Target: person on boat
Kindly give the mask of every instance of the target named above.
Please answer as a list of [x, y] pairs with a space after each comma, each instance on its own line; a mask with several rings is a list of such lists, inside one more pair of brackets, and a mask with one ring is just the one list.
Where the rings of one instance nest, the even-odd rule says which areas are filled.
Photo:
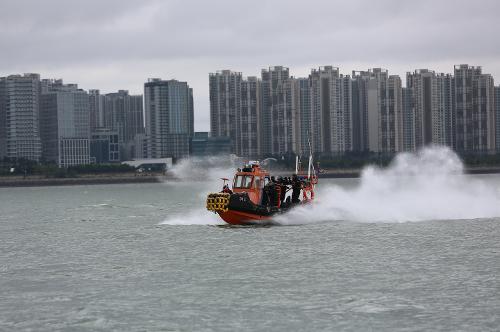
[[263, 187], [262, 192], [262, 194], [261, 205], [268, 206], [269, 200], [269, 189], [267, 184]]
[[283, 205], [286, 195], [287, 187], [285, 179], [280, 176], [277, 181], [280, 188], [280, 200]]
[[231, 194], [233, 193], [232, 191], [227, 184], [223, 186], [223, 190], [222, 191], [223, 193], [227, 193]]
[[292, 179], [292, 203], [300, 203], [300, 198], [299, 200], [301, 190], [303, 186], [302, 183], [296, 174], [293, 174]]
[[263, 204], [267, 206], [271, 206], [274, 205], [274, 198], [276, 195], [275, 182], [273, 181], [274, 177], [272, 177], [270, 181], [265, 185], [264, 189], [263, 200]]
[[279, 183], [274, 176], [271, 176], [270, 181], [268, 184], [269, 188], [268, 195], [269, 206], [276, 206], [278, 205], [278, 201], [280, 198], [278, 195], [278, 188], [280, 185]]

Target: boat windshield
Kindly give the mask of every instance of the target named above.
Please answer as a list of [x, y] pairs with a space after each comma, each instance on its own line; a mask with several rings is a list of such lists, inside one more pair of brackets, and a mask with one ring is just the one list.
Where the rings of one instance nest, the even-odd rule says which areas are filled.
[[253, 177], [252, 175], [236, 175], [234, 181], [233, 188], [240, 188], [247, 189], [251, 188]]
[[255, 187], [257, 189], [261, 189], [261, 179], [260, 177], [256, 177], [255, 180], [254, 188]]

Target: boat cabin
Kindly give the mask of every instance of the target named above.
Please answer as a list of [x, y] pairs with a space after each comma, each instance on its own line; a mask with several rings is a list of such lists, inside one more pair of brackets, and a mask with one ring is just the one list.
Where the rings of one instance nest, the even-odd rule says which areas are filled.
[[233, 182], [233, 192], [237, 193], [241, 193], [246, 192], [252, 202], [256, 204], [260, 204], [262, 199], [262, 194], [264, 186], [270, 181], [269, 173], [261, 168], [258, 162], [251, 162], [240, 170], [235, 174]]

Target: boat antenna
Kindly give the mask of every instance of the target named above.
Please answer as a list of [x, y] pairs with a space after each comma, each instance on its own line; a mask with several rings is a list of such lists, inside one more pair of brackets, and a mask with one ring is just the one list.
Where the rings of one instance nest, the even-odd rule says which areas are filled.
[[310, 179], [311, 175], [311, 168], [313, 160], [312, 153], [311, 141], [310, 140], [309, 134], [308, 133], [308, 137], [309, 153], [309, 157], [308, 174], [308, 179]]

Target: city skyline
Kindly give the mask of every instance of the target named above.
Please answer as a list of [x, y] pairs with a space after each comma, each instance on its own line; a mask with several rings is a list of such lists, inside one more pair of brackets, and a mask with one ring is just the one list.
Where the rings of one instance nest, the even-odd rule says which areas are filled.
[[[232, 153], [253, 157], [252, 153], [241, 149], [239, 142], [245, 143], [247, 147], [260, 146], [259, 156], [283, 156], [287, 154], [302, 154], [311, 147], [313, 152], [325, 156], [340, 155], [351, 152], [393, 153], [416, 150], [433, 144], [449, 146], [457, 151], [468, 152], [492, 153], [498, 150], [499, 104], [495, 100], [495, 94], [500, 88], [494, 86], [494, 78], [479, 66], [455, 65], [453, 74], [445, 74], [425, 69], [407, 73], [407, 87], [402, 88], [402, 78], [380, 68], [373, 68], [366, 71], [353, 71], [352, 75], [341, 75], [338, 67], [324, 66], [312, 70], [308, 78], [294, 78], [287, 67], [277, 66], [262, 69], [261, 78], [247, 77], [259, 83], [258, 93], [252, 96], [242, 93], [245, 80], [240, 72], [224, 70], [209, 74], [210, 82], [211, 122], [212, 135], [216, 137], [230, 137], [233, 143]], [[252, 115], [247, 108], [249, 104], [257, 106]]]
[[[496, 17], [500, 4], [496, 1], [441, 1], [437, 3], [426, 1], [404, 4], [399, 1], [380, 1], [375, 4], [367, 1], [337, 2], [314, 1], [307, 4], [298, 1], [278, 2], [261, 1], [243, 11], [239, 6], [229, 1], [209, 3], [194, 1], [188, 6], [183, 2], [145, 1], [140, 3], [129, 1], [86, 2], [77, 4], [55, 1], [40, 3], [33, 0], [0, 3], [0, 42], [3, 51], [0, 55], [0, 77], [14, 73], [35, 72], [44, 77], [64, 78], [67, 82], [77, 82], [84, 90], [99, 89], [104, 93], [127, 89], [132, 94], [142, 94], [142, 83], [150, 77], [187, 81], [195, 92], [195, 130], [200, 131], [209, 129], [209, 108], [208, 73], [217, 70], [228, 69], [244, 73], [249, 76], [258, 76], [262, 68], [278, 65], [288, 66], [293, 77], [306, 77], [312, 68], [329, 65], [339, 67], [341, 74], [350, 74], [352, 70], [362, 70], [379, 67], [401, 77], [404, 86], [405, 73], [420, 69], [427, 69], [450, 74], [454, 64], [467, 63], [474, 66], [481, 65], [484, 71], [500, 80], [500, 46], [493, 42], [500, 25]], [[164, 34], [174, 30], [175, 34]]]
[[[302, 154], [311, 147], [314, 152], [327, 156], [343, 154], [351, 151], [385, 153], [411, 151], [432, 144], [447, 145], [458, 151], [492, 152], [498, 149], [499, 106], [497, 95], [500, 86], [496, 87], [492, 75], [482, 71], [482, 66], [454, 65], [454, 74], [446, 74], [424, 69], [407, 72], [405, 88], [400, 76], [381, 68], [372, 68], [365, 71], [352, 71], [352, 75], [341, 75], [338, 67], [324, 66], [312, 70], [307, 78], [293, 77], [288, 67], [274, 66], [261, 70], [261, 77], [245, 76], [240, 72], [225, 70], [209, 73], [211, 136], [230, 138], [231, 152], [244, 157], [281, 156], [291, 153]], [[125, 90], [101, 95], [97, 89], [87, 91], [78, 88], [77, 84], [64, 84], [62, 79], [42, 79], [38, 73], [0, 77], [0, 117], [7, 121], [0, 129], [0, 156], [55, 160], [62, 166], [101, 160], [109, 153], [109, 160], [126, 159], [139, 156], [184, 158], [189, 156], [194, 132], [193, 90], [188, 82], [150, 78], [144, 85], [144, 95], [131, 95]], [[116, 144], [118, 143], [119, 155], [114, 154]]]
[[[261, 79], [260, 75], [262, 70], [266, 70], [271, 67], [283, 67], [289, 69], [290, 77], [297, 79], [307, 79], [310, 75], [312, 71], [316, 70], [320, 67], [335, 67], [338, 71], [339, 75], [353, 77], [352, 73], [362, 72], [374, 69], [381, 69], [388, 72], [391, 76], [399, 76], [402, 88], [407, 88], [407, 75], [420, 71], [427, 71], [445, 75], [453, 75], [454, 67], [458, 65], [465, 64], [475, 67], [481, 68], [483, 72], [492, 76], [495, 87], [500, 86], [500, 74], [497, 82], [496, 76], [487, 70], [485, 70], [485, 66], [466, 62], [453, 64], [450, 69], [442, 71], [432, 68], [416, 68], [404, 71], [403, 75], [391, 71], [388, 66], [370, 66], [366, 68], [357, 68], [349, 70], [331, 64], [319, 65], [311, 68], [303, 75], [297, 75], [295, 69], [282, 64], [276, 65], [267, 65], [258, 70], [254, 70], [250, 75], [228, 66], [208, 71], [204, 76], [208, 77], [211, 73], [227, 71], [241, 74], [241, 79], [256, 78]], [[118, 84], [116, 89], [109, 91], [95, 86], [89, 89], [84, 86], [79, 82], [72, 81], [64, 77], [46, 76], [42, 73], [33, 71], [21, 71], [15, 72], [0, 73], [0, 77], [6, 77], [14, 75], [35, 74], [43, 78], [53, 80], [61, 80], [75, 82], [81, 89], [86, 91], [91, 94], [93, 91], [97, 91], [101, 95], [111, 95], [123, 91], [132, 95], [144, 95], [144, 83], [150, 79], [162, 75], [151, 75], [138, 84], [142, 88], [139, 90], [129, 90]], [[210, 132], [210, 108], [209, 79], [207, 79], [206, 84], [203, 90], [207, 90], [206, 100], [207, 108], [204, 112], [200, 111], [196, 109], [196, 100], [199, 100], [198, 91], [192, 88], [195, 92], [193, 93], [194, 117], [194, 131], [206, 131]], [[183, 78], [171, 78], [167, 76], [164, 80], [172, 80], [185, 81], [192, 87], [190, 81]], [[201, 119], [197, 120], [201, 113]], [[202, 125], [199, 124], [203, 121]]]

